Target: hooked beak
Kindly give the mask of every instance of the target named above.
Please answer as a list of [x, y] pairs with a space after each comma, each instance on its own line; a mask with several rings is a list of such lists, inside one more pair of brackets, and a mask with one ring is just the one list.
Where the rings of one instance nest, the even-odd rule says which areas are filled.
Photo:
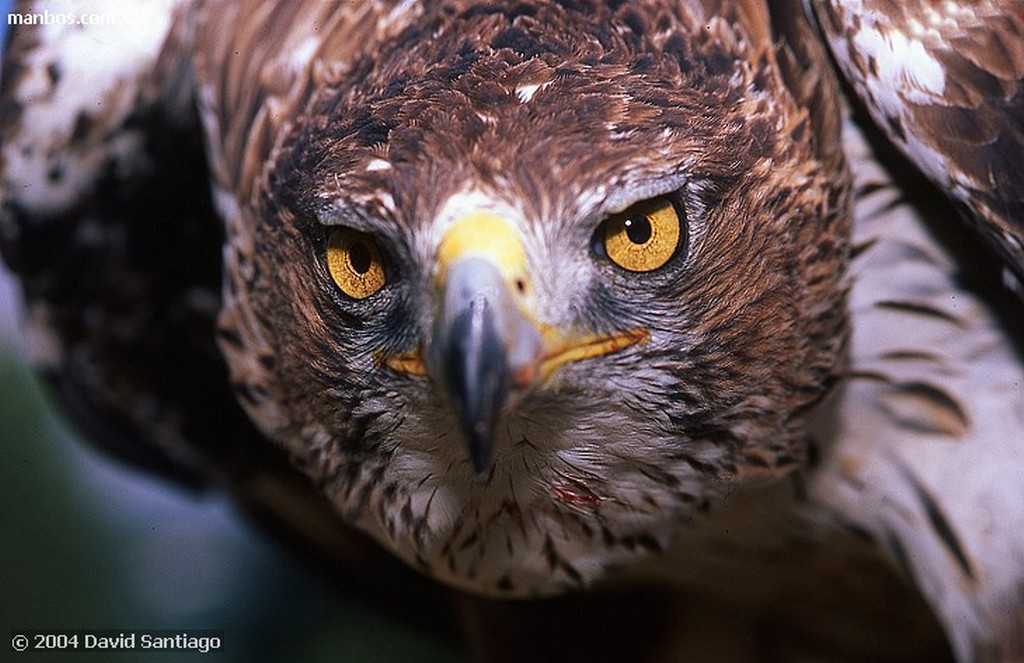
[[561, 365], [614, 352], [648, 340], [649, 331], [640, 329], [601, 335], [568, 334], [540, 323], [536, 315], [536, 306], [524, 248], [518, 232], [508, 221], [489, 211], [479, 211], [456, 221], [443, 238], [437, 253], [435, 320], [426, 352], [414, 351], [383, 356], [384, 365], [398, 373], [428, 374], [445, 390], [454, 410], [474, 468], [481, 480], [488, 478], [493, 463], [495, 430], [501, 415], [531, 386], [543, 381]]
[[542, 353], [540, 336], [535, 327], [523, 318], [496, 268], [487, 261], [477, 258], [467, 258], [449, 268], [444, 291], [441, 314], [437, 317], [428, 356], [428, 364], [432, 373], [441, 379], [456, 412], [475, 471], [483, 477], [491, 467], [495, 424], [513, 389], [525, 387], [515, 376], [532, 373]]
[[492, 464], [495, 425], [514, 390], [520, 391], [531, 383], [543, 354], [543, 343], [538, 326], [527, 319], [526, 309], [530, 308], [525, 252], [516, 231], [500, 217], [490, 212], [477, 212], [459, 221], [447, 232], [439, 248], [437, 283], [440, 301], [427, 358], [429, 370], [445, 387], [457, 416], [475, 471], [482, 477], [487, 475]]

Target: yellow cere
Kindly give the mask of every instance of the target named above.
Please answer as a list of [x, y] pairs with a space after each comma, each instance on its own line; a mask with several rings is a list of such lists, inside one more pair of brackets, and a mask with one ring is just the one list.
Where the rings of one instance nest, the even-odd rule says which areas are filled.
[[634, 272], [649, 272], [664, 266], [676, 252], [682, 232], [682, 221], [673, 202], [665, 198], [656, 198], [635, 204], [624, 211], [610, 217], [605, 221], [604, 248], [609, 259], [623, 269]]
[[[517, 283], [526, 284], [527, 262], [526, 254], [518, 232], [512, 225], [499, 215], [488, 211], [475, 211], [457, 220], [446, 233], [438, 249], [438, 280], [443, 282], [447, 272], [447, 267], [459, 259], [472, 256], [487, 259], [498, 269], [510, 286]], [[511, 288], [510, 292], [515, 292], [517, 288]]]
[[334, 281], [344, 294], [354, 299], [364, 299], [380, 291], [386, 283], [386, 276], [380, 251], [375, 239], [367, 234], [343, 227], [335, 227], [330, 232], [327, 249], [327, 262], [329, 271]]

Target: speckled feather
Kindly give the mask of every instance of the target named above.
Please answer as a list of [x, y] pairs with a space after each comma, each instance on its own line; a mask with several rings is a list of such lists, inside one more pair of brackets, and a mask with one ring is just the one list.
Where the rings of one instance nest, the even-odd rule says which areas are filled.
[[932, 180], [969, 211], [968, 216], [1018, 279], [1024, 278], [1024, 173], [1019, 166], [1024, 158], [1024, 4], [1017, 1], [958, 3], [935, 0], [911, 4], [881, 0], [867, 0], [841, 3], [816, 0], [812, 3], [838, 63], [879, 125], [899, 148]]
[[[152, 22], [136, 35], [137, 59], [108, 57], [122, 45], [101, 29], [22, 28], [6, 50], [2, 88], [2, 249], [23, 280], [36, 355], [67, 405], [99, 441], [130, 461], [198, 483], [229, 485], [253, 511], [300, 536], [337, 565], [378, 571], [355, 574], [410, 587], [410, 576], [383, 567], [350, 524], [428, 576], [487, 595], [549, 594], [591, 585], [655, 584], [736, 618], [752, 615], [788, 653], [809, 634], [817, 655], [928, 660], [944, 645], [913, 596], [923, 594], [961, 660], [1011, 660], [1024, 650], [1020, 535], [1023, 403], [1016, 305], [979, 292], [966, 278], [985, 270], [985, 259], [946, 250], [934, 231], [945, 210], [923, 210], [879, 164], [895, 157], [869, 151], [845, 112], [822, 45], [796, 4], [751, 2], [629, 3], [543, 2], [189, 3], [140, 3]], [[430, 298], [439, 241], [458, 214], [481, 204], [513, 220], [528, 254], [537, 312], [545, 324], [603, 333], [643, 327], [646, 343], [565, 366], [517, 402], [498, 427], [493, 471], [479, 482], [462, 445], [449, 404], [427, 376], [390, 372], [379, 358], [424, 346], [436, 312]], [[1010, 49], [1004, 65], [986, 64], [985, 50], [943, 33], [948, 82], [971, 63], [1002, 83], [996, 112], [971, 76], [958, 88], [992, 139], [970, 153], [976, 171], [950, 184], [933, 160], [918, 164], [999, 236], [1010, 265], [1019, 259], [1018, 184], [1016, 52], [1004, 36], [1020, 17], [986, 14], [971, 29]], [[670, 193], [683, 200], [689, 232], [687, 252], [658, 272], [640, 276], [616, 270], [590, 248], [600, 220], [636, 201]], [[335, 224], [374, 233], [388, 257], [389, 283], [379, 296], [355, 302], [340, 295], [324, 265], [325, 238]], [[687, 618], [662, 647], [669, 659], [700, 651], [708, 622]], [[898, 130], [938, 151], [936, 134], [921, 105], [905, 107]], [[857, 22], [852, 5], [825, 27], [841, 65], [844, 21]], [[511, 659], [537, 637], [525, 637], [486, 657]], [[101, 46], [92, 60], [73, 57], [82, 36]], [[1003, 165], [983, 146], [1006, 145]], [[987, 168], [1001, 186], [991, 189], [976, 168]], [[845, 66], [858, 91], [873, 90]], [[854, 164], [856, 201], [845, 161]], [[970, 138], [950, 130], [942, 141]]]

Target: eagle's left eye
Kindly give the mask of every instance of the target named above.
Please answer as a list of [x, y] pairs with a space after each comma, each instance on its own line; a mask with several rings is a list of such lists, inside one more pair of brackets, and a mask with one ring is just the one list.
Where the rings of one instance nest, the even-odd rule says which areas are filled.
[[371, 235], [340, 226], [329, 230], [327, 249], [327, 261], [328, 269], [334, 281], [344, 294], [354, 299], [364, 299], [380, 291], [386, 283], [386, 276], [381, 252], [376, 241]]
[[679, 204], [669, 197], [659, 197], [637, 203], [620, 213], [607, 217], [598, 232], [601, 252], [616, 265], [631, 272], [649, 272], [661, 268], [674, 256], [685, 241], [685, 217]]

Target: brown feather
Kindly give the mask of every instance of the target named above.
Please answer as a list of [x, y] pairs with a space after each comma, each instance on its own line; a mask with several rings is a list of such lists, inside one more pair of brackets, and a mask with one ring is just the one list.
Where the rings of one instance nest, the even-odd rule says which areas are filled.
[[[820, 0], [814, 4], [841, 67], [857, 89], [879, 126], [934, 182], [965, 207], [978, 230], [1019, 278], [1024, 276], [1024, 171], [1019, 167], [1024, 159], [1024, 4], [1018, 2], [957, 4], [940, 2], [901, 3], [890, 0], [869, 0], [858, 7]], [[873, 32], [882, 40], [899, 40], [920, 47], [922, 56], [871, 54], [874, 42], [862, 37]], [[922, 90], [911, 82], [913, 67], [937, 67], [943, 79], [941, 89]], [[879, 67], [895, 65], [881, 60], [902, 57], [907, 73], [902, 78], [879, 77]]]

